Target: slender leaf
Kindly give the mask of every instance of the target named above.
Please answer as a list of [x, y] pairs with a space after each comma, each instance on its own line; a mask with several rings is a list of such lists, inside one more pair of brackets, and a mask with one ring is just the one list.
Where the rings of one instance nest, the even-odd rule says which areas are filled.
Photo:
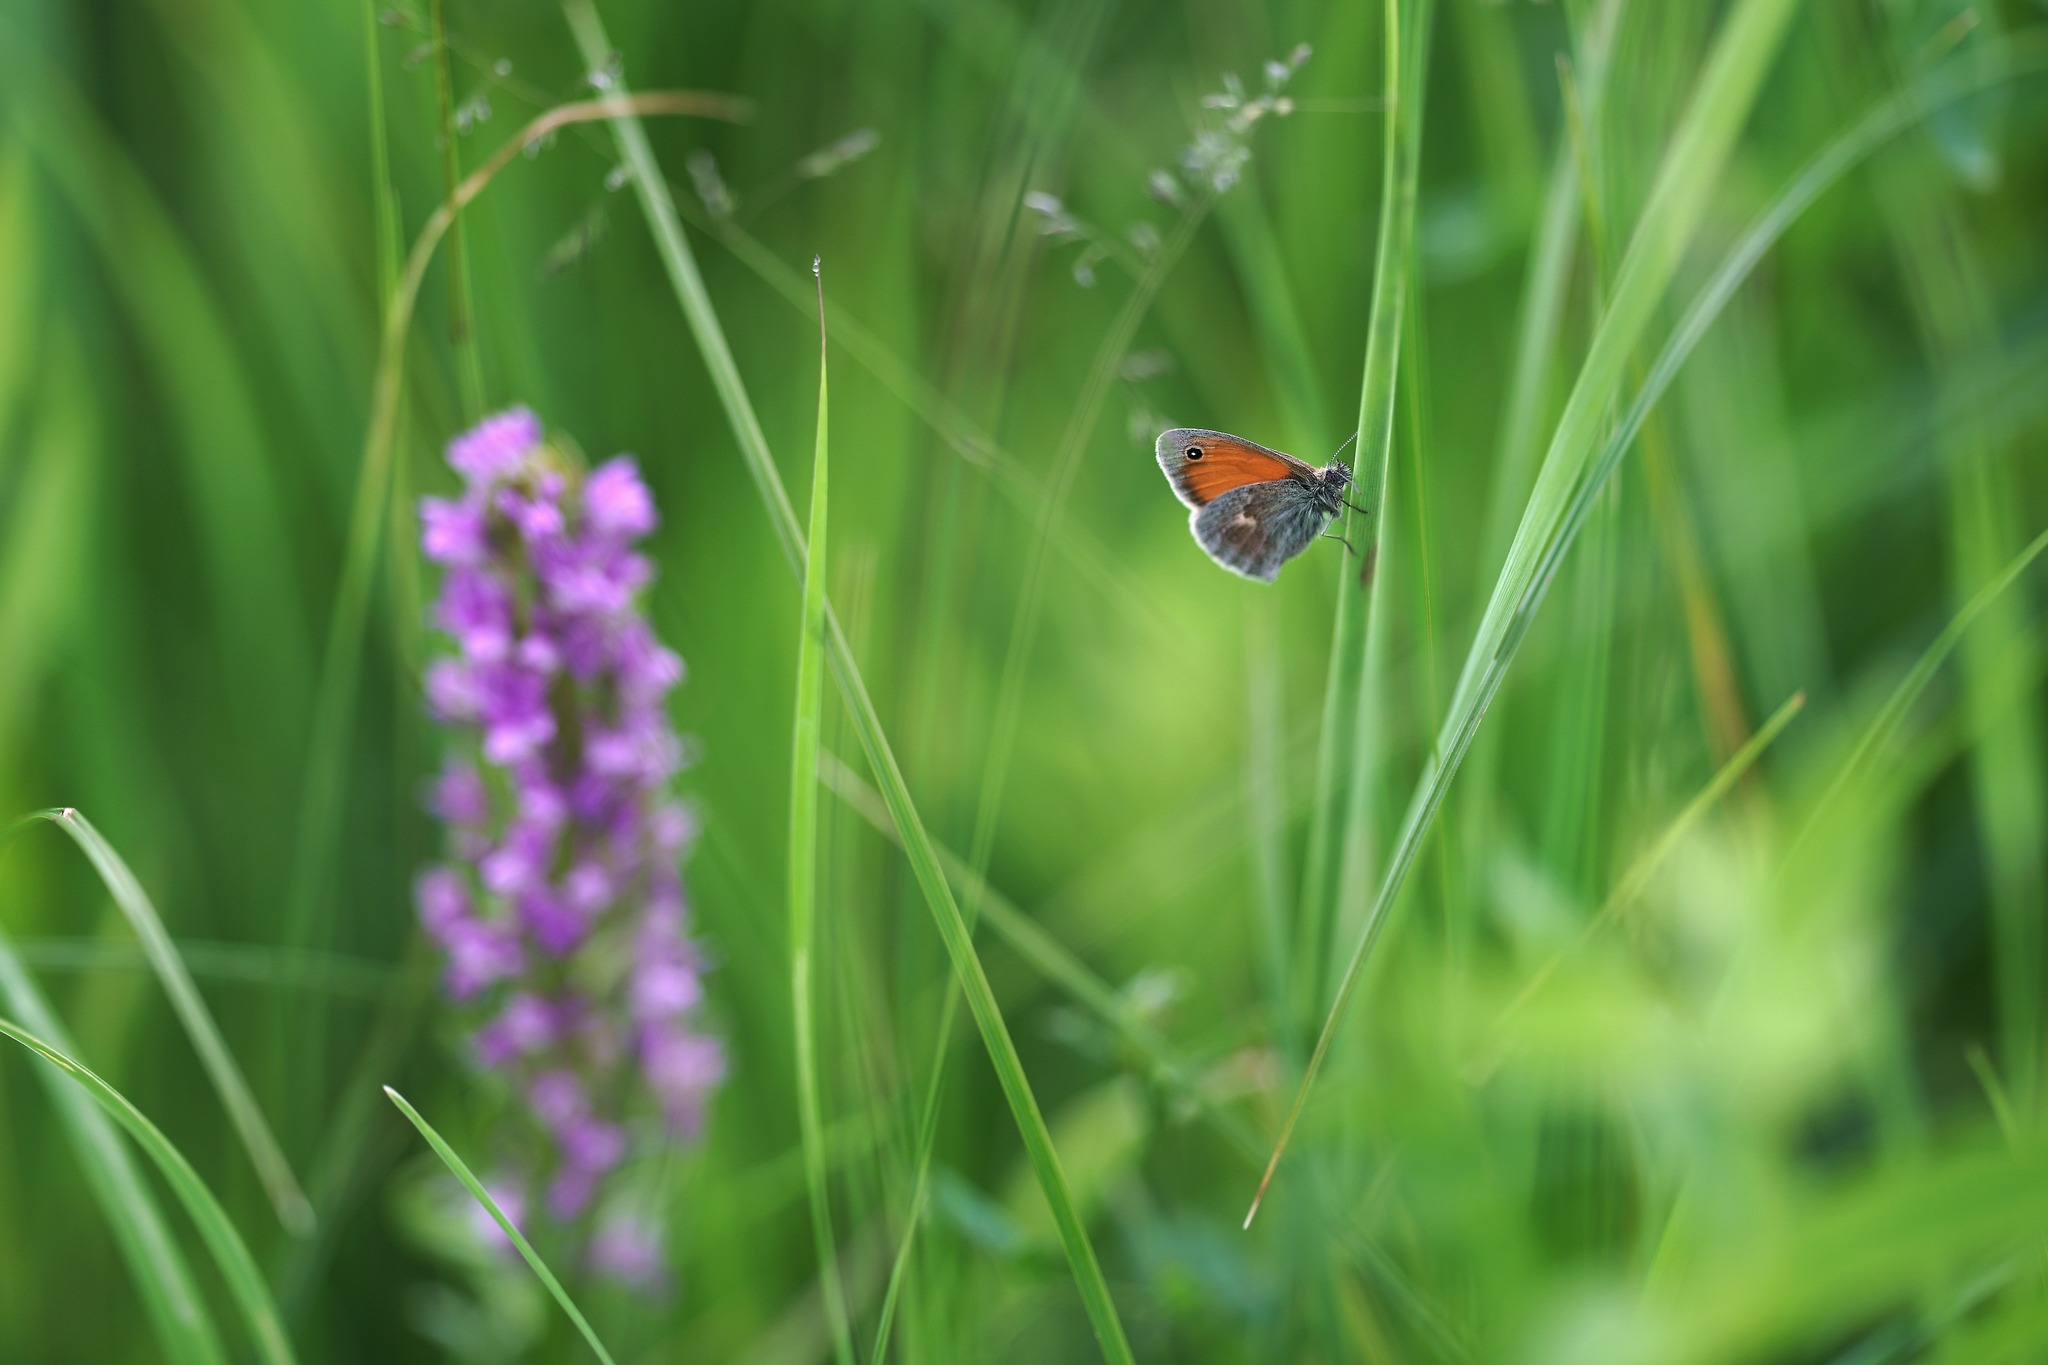
[[1983, 584], [1928, 645], [1883, 703], [1810, 811], [1807, 820], [1793, 844], [1793, 851], [1820, 825], [1844, 791], [1867, 775], [1873, 762], [1884, 752], [1936, 673], [1974, 623], [2048, 547], [2048, 530], [2044, 530]]
[[291, 1365], [294, 1356], [268, 1288], [240, 1236], [219, 1203], [182, 1154], [147, 1117], [111, 1085], [58, 1048], [11, 1021], [0, 1018], [0, 1033], [14, 1039], [74, 1080], [123, 1126], [157, 1165], [184, 1207], [212, 1254], [249, 1327], [259, 1358], [271, 1365]]
[[803, 601], [798, 657], [787, 863], [792, 1002], [800, 1125], [822, 1295], [839, 1365], [853, 1365], [854, 1352], [832, 1225], [822, 1134], [822, 1106], [817, 1069], [813, 978], [816, 929], [819, 755], [822, 735], [824, 631], [828, 490], [828, 395], [821, 267], [817, 263], [820, 336], [820, 377], [815, 455], [803, 584]]
[[68, 808], [34, 812], [16, 825], [44, 819], [62, 829], [86, 855], [133, 930], [258, 1173], [282, 1224], [295, 1235], [303, 1236], [313, 1229], [312, 1211], [243, 1076], [150, 899], [123, 859], [79, 810]]
[[1805, 694], [1796, 693], [1729, 759], [1673, 819], [1656, 841], [1636, 858], [1570, 946], [1552, 955], [1533, 974], [1492, 1024], [1490, 1051], [1466, 1071], [1467, 1082], [1478, 1083], [1497, 1067], [1509, 1043], [1509, 1027], [1516, 1014], [1540, 991], [1568, 954], [1581, 950], [1591, 938], [1629, 908], [1703, 815], [1726, 795], [1805, 705]]
[[499, 1226], [528, 1265], [568, 1316], [599, 1359], [607, 1365], [615, 1365], [614, 1360], [583, 1314], [554, 1275], [513, 1222], [508, 1218], [463, 1161], [437, 1132], [398, 1091], [386, 1085], [383, 1092], [424, 1137], [434, 1152]]
[[[165, 1221], [158, 1201], [106, 1113], [77, 1087], [51, 1071], [38, 1069], [93, 1193], [141, 1295], [144, 1307], [167, 1358], [177, 1365], [224, 1365], [226, 1358], [216, 1328], [181, 1248]], [[66, 1053], [74, 1050], [57, 1018], [24, 969], [24, 961], [0, 933], [0, 996], [9, 1012]]]

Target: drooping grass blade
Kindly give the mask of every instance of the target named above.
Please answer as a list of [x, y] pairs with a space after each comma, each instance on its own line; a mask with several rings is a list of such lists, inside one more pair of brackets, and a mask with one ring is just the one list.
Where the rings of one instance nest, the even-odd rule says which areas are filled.
[[240, 1236], [210, 1190], [182, 1154], [147, 1117], [110, 1084], [60, 1050], [12, 1021], [0, 1018], [0, 1031], [52, 1064], [78, 1084], [121, 1124], [157, 1165], [193, 1221], [216, 1262], [249, 1327], [258, 1356], [269, 1365], [292, 1365], [294, 1357], [269, 1289]]
[[[165, 1356], [177, 1365], [225, 1365], [226, 1358], [215, 1326], [184, 1255], [164, 1219], [154, 1191], [149, 1187], [106, 1113], [77, 1087], [53, 1072], [41, 1072], [89, 1185], [134, 1279]], [[0, 934], [0, 997], [9, 1013], [62, 1051], [74, 1050], [54, 1013], [42, 997], [4, 934]]]
[[183, 1028], [190, 1039], [284, 1226], [295, 1235], [304, 1236], [312, 1230], [312, 1210], [247, 1084], [149, 898], [127, 864], [81, 812], [66, 808], [33, 812], [14, 827], [44, 819], [62, 829], [86, 855], [136, 935]]

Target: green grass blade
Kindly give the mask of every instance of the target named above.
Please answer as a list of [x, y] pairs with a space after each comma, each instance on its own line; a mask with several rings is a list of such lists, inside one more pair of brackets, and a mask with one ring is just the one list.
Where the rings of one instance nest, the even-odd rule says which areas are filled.
[[828, 394], [821, 268], [813, 263], [818, 276], [820, 371], [816, 445], [803, 585], [803, 602], [798, 654], [787, 864], [792, 1003], [800, 1125], [821, 1289], [838, 1365], [853, 1365], [854, 1355], [832, 1224], [822, 1134], [822, 1106], [817, 1070], [813, 983], [817, 881], [818, 775], [822, 729], [825, 595], [828, 491]]
[[537, 1277], [559, 1304], [599, 1359], [607, 1365], [615, 1365], [614, 1360], [587, 1320], [558, 1280], [519, 1230], [502, 1211], [463, 1161], [439, 1134], [402, 1095], [388, 1085], [383, 1088], [386, 1095], [424, 1137], [434, 1152], [499, 1226]]
[[294, 1356], [266, 1284], [240, 1236], [210, 1190], [182, 1154], [147, 1117], [110, 1084], [59, 1049], [11, 1021], [0, 1018], [0, 1031], [52, 1064], [77, 1083], [124, 1127], [156, 1164], [183, 1205], [212, 1254], [247, 1322], [259, 1358], [269, 1365], [291, 1365]]
[[[1042, 1115], [954, 897], [915, 806], [846, 639], [827, 601], [826, 625], [829, 662], [916, 879], [933, 916], [1045, 1194], [1097, 1339], [1107, 1359], [1128, 1362], [1132, 1357], [1100, 1267], [1072, 1199]], [[649, 226], [784, 553], [795, 571], [804, 559], [802, 533], [688, 244], [661, 173], [637, 118], [625, 114], [611, 121]], [[589, 69], [603, 70], [613, 50], [594, 8], [584, 0], [567, 0], [563, 9]]]
[[[958, 896], [975, 899], [983, 908], [982, 921], [1025, 962], [1118, 1034], [1143, 1059], [1148, 1076], [1211, 1119], [1231, 1143], [1255, 1159], [1263, 1150], [1249, 1145], [1250, 1133], [1230, 1112], [1216, 1107], [1198, 1088], [1191, 1065], [1180, 1058], [1151, 1024], [1132, 1010], [1119, 993], [1013, 902], [974, 873], [964, 858], [935, 841], [934, 847]], [[820, 769], [821, 781], [880, 833], [891, 838], [897, 836], [879, 794], [838, 757], [826, 753]]]
[[295, 1235], [304, 1236], [313, 1226], [312, 1210], [189, 973], [146, 892], [122, 858], [79, 810], [67, 808], [34, 812], [22, 821], [46, 820], [63, 830], [83, 851], [135, 933], [180, 1022], [193, 1045], [284, 1226]]
[[[1565, 309], [1584, 196], [1572, 145], [1562, 136], [1555, 152], [1520, 303], [1514, 357], [1497, 441], [1486, 527], [1481, 547], [1489, 565], [1506, 552], [1529, 482], [1529, 470], [1539, 451], [1539, 422]], [[1603, 0], [1589, 26], [1574, 67], [1582, 109], [1596, 109], [1604, 97], [1613, 33], [1621, 7], [1619, 0]]]
[[1791, 848], [1794, 853], [1822, 821], [1846, 788], [1862, 779], [1880, 753], [1888, 747], [1906, 718], [1937, 672], [1973, 624], [2048, 547], [2048, 530], [2042, 531], [1991, 579], [1987, 580], [1919, 656], [1871, 720], [1813, 808]]
[[1465, 1070], [1468, 1083], [1479, 1084], [1498, 1067], [1510, 1044], [1509, 1025], [1528, 1001], [1538, 994], [1567, 956], [1582, 949], [1600, 930], [1624, 913], [1648, 886], [1655, 873], [1709, 809], [1726, 795], [1805, 705], [1805, 693], [1796, 693], [1729, 759], [1673, 819], [1656, 841], [1634, 860], [1597, 911], [1589, 919], [1574, 941], [1545, 960], [1501, 1011], [1489, 1030], [1490, 1042], [1481, 1056]]
[[[1366, 594], [1357, 589], [1354, 564], [1347, 555], [1337, 565], [1336, 597], [1317, 745], [1309, 827], [1290, 964], [1292, 1008], [1284, 1032], [1291, 1049], [1305, 1033], [1317, 1009], [1328, 958], [1330, 911], [1342, 858], [1341, 835], [1346, 826], [1343, 805], [1348, 789], [1345, 764], [1355, 749], [1356, 698], [1365, 665], [1361, 640]], [[1339, 534], [1352, 532], [1357, 517], [1347, 512]]]
[[1548, 581], [1537, 575], [1595, 450], [1609, 403], [1693, 232], [1791, 16], [1794, 0], [1743, 0], [1726, 17], [1666, 155], [1615, 283], [1610, 303], [1552, 439], [1521, 525], [1470, 651], [1436, 749], [1425, 768], [1274, 1151], [1266, 1179], [1283, 1154], [1362, 969], [1479, 720], [1518, 633], [1524, 603]]
[[[1387, 574], [1375, 571], [1382, 553], [1391, 553], [1394, 500], [1388, 492], [1405, 314], [1413, 259], [1425, 83], [1434, 7], [1432, 0], [1387, 0], [1386, 105], [1382, 203], [1358, 420], [1359, 500], [1373, 512], [1353, 528], [1368, 585], [1364, 612], [1363, 656], [1354, 696], [1348, 788], [1345, 796], [1335, 896], [1321, 921], [1341, 930], [1340, 907], [1362, 903], [1375, 839], [1375, 797], [1388, 745], [1380, 713], [1389, 692]], [[1318, 1007], [1325, 977], [1316, 978]]]
[[1383, 575], [1374, 571], [1390, 510], [1386, 493], [1408, 271], [1412, 254], [1422, 112], [1420, 59], [1427, 46], [1428, 0], [1405, 10], [1398, 0], [1387, 0], [1384, 10], [1384, 104], [1381, 199], [1358, 416], [1354, 498], [1367, 512], [1346, 514], [1342, 529], [1362, 558], [1356, 568], [1348, 556], [1341, 562], [1294, 957], [1294, 1003], [1300, 1025], [1286, 1030], [1291, 1039], [1322, 1011], [1330, 969], [1329, 945], [1343, 893], [1364, 874], [1372, 776], [1377, 769], [1379, 738], [1371, 721], [1384, 664]]
[[[156, 1198], [108, 1117], [83, 1091], [54, 1074], [38, 1069], [94, 1196], [129, 1268], [165, 1357], [177, 1365], [224, 1365], [226, 1358], [212, 1319], [184, 1255], [166, 1223]], [[66, 1052], [73, 1050], [60, 1023], [24, 969], [24, 963], [4, 934], [0, 934], [0, 996], [10, 1014]]]
[[1308, 846], [1294, 957], [1294, 1006], [1303, 1027], [1322, 1010], [1330, 938], [1346, 877], [1356, 877], [1364, 855], [1359, 836], [1376, 739], [1362, 729], [1371, 708], [1372, 626], [1378, 623], [1381, 575], [1374, 571], [1388, 514], [1386, 490], [1407, 273], [1412, 252], [1422, 93], [1409, 42], [1426, 43], [1427, 0], [1405, 18], [1399, 0], [1386, 0], [1384, 8], [1384, 105], [1381, 195], [1357, 428], [1356, 474], [1352, 495], [1366, 513], [1346, 513], [1340, 530], [1362, 557], [1355, 569], [1348, 556], [1340, 564]]

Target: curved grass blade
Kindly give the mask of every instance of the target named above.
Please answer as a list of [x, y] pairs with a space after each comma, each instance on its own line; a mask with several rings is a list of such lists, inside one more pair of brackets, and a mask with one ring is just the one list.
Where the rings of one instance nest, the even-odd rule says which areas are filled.
[[[1192, 1064], [1178, 1057], [1166, 1039], [1116, 991], [1043, 927], [984, 879], [977, 879], [965, 859], [936, 841], [933, 846], [959, 896], [976, 899], [989, 930], [1004, 941], [1021, 959], [1113, 1030], [1143, 1060], [1147, 1077], [1208, 1119], [1234, 1148], [1254, 1161], [1265, 1152], [1248, 1127], [1233, 1113], [1217, 1104], [1201, 1090]], [[821, 754], [820, 780], [884, 837], [898, 837], [878, 792], [834, 754]], [[880, 1357], [883, 1340], [872, 1354]]]
[[313, 1211], [149, 897], [127, 864], [81, 812], [65, 808], [34, 812], [17, 822], [14, 830], [43, 819], [61, 828], [84, 852], [131, 927], [173, 1007], [258, 1174], [282, 1225], [296, 1237], [312, 1231]]
[[1797, 851], [1849, 784], [1863, 775], [1879, 752], [1891, 740], [1936, 673], [1971, 626], [2044, 550], [2048, 550], [2048, 529], [2039, 534], [1971, 597], [1923, 652], [1879, 709], [1817, 802], [1787, 855]]
[[1791, 15], [1794, 0], [1742, 0], [1725, 19], [1660, 169], [1615, 283], [1610, 302], [1552, 439], [1520, 526], [1466, 662], [1439, 740], [1416, 789], [1389, 861], [1246, 1220], [1249, 1226], [1306, 1103], [1352, 991], [1438, 807], [1527, 620], [1549, 579], [1538, 572], [1567, 517], [1573, 490], [1580, 488], [1612, 395], [1704, 211], [1707, 194], [1731, 150]]
[[[68, 1135], [88, 1184], [129, 1267], [166, 1358], [178, 1365], [225, 1365], [226, 1359], [216, 1328], [183, 1253], [164, 1220], [156, 1197], [106, 1114], [76, 1087], [49, 1071], [38, 1069]], [[0, 933], [0, 997], [11, 1015], [23, 1019], [34, 1032], [67, 1052], [73, 1050], [58, 1019], [37, 990], [5, 935]]]
[[792, 1005], [801, 1136], [822, 1298], [838, 1365], [854, 1365], [853, 1345], [832, 1226], [822, 1134], [822, 1107], [817, 1071], [813, 987], [817, 877], [819, 759], [822, 735], [825, 583], [827, 555], [828, 463], [828, 398], [826, 342], [821, 265], [814, 261], [819, 306], [820, 376], [815, 455], [803, 584], [802, 618], [798, 654], [787, 865]]
[[494, 1220], [568, 1316], [597, 1356], [606, 1365], [615, 1365], [613, 1358], [558, 1280], [461, 1159], [431, 1125], [394, 1088], [383, 1086], [384, 1093], [418, 1130], [441, 1160]]
[[1531, 975], [1523, 987], [1501, 1011], [1490, 1028], [1491, 1041], [1485, 1053], [1465, 1071], [1468, 1083], [1479, 1084], [1503, 1061], [1509, 1045], [1508, 1028], [1514, 1017], [1543, 987], [1566, 958], [1582, 949], [1600, 930], [1622, 914], [1647, 887], [1654, 874], [1703, 815], [1726, 795], [1805, 705], [1805, 693], [1794, 693], [1679, 812], [1656, 842], [1635, 859], [1595, 914], [1589, 918], [1573, 942], [1552, 954]]
[[[931, 911], [1045, 1195], [1099, 1345], [1109, 1361], [1130, 1362], [1132, 1356], [1100, 1267], [1074, 1204], [1048, 1130], [965, 924], [829, 599], [824, 606], [828, 660], [923, 897]], [[610, 121], [648, 224], [783, 552], [794, 571], [801, 573], [805, 540], [685, 236], [668, 188], [636, 116], [624, 112]], [[564, 13], [588, 67], [605, 70], [613, 51], [595, 9], [585, 0], [565, 0]]]
[[184, 1157], [159, 1129], [114, 1087], [62, 1051], [12, 1021], [0, 1017], [0, 1032], [42, 1057], [79, 1084], [115, 1118], [154, 1161], [185, 1208], [213, 1256], [250, 1329], [257, 1354], [268, 1365], [293, 1365], [293, 1353], [267, 1286], [241, 1238], [217, 1200]]

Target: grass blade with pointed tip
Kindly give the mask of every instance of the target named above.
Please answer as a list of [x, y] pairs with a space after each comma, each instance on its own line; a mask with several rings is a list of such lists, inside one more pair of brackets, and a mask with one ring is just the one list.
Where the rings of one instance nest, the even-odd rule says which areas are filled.
[[303, 1236], [312, 1229], [312, 1211], [247, 1084], [149, 898], [127, 864], [81, 812], [68, 808], [33, 812], [14, 827], [44, 819], [62, 829], [86, 855], [133, 930], [252, 1161], [282, 1224], [295, 1235]]
[[[1096, 1256], [1079, 1217], [1044, 1120], [963, 919], [829, 599], [825, 606], [828, 659], [892, 820], [965, 995], [1045, 1196], [1099, 1345], [1109, 1361], [1128, 1362], [1133, 1359]], [[666, 187], [639, 120], [629, 113], [610, 120], [649, 227], [778, 540], [793, 571], [801, 572], [804, 538]], [[594, 8], [585, 0], [565, 0], [564, 11], [588, 67], [603, 70], [613, 50]]]
[[822, 1106], [817, 1070], [813, 988], [817, 878], [819, 759], [822, 735], [825, 590], [828, 492], [828, 400], [826, 344], [821, 265], [814, 261], [819, 304], [820, 376], [813, 481], [803, 581], [803, 601], [798, 655], [787, 863], [792, 1005], [801, 1138], [822, 1297], [839, 1365], [854, 1365], [853, 1345], [832, 1226], [822, 1135]]
[[1508, 1048], [1507, 1027], [1518, 1012], [1539, 992], [1565, 958], [1583, 948], [1599, 930], [1621, 914], [1647, 886], [1657, 870], [1706, 811], [1726, 795], [1805, 705], [1805, 693], [1795, 693], [1706, 784], [1668, 825], [1662, 835], [1631, 864], [1599, 909], [1591, 916], [1571, 944], [1553, 954], [1536, 969], [1513, 999], [1500, 1011], [1491, 1028], [1493, 1039], [1486, 1053], [1465, 1072], [1468, 1083], [1479, 1083], [1498, 1066]]
[[2041, 532], [1972, 596], [1921, 654], [1877, 712], [1813, 808], [1792, 846], [1794, 851], [1819, 824], [1842, 791], [1868, 768], [1880, 750], [1890, 741], [1943, 662], [1948, 658], [1971, 625], [2048, 546], [2048, 530]]
[[249, 1326], [259, 1358], [271, 1365], [292, 1365], [294, 1357], [266, 1283], [226, 1213], [183, 1155], [145, 1115], [105, 1080], [51, 1044], [9, 1020], [0, 1017], [0, 1032], [42, 1057], [79, 1084], [124, 1127], [156, 1164], [185, 1208], [216, 1261]]
[[613, 1358], [561, 1284], [513, 1223], [502, 1211], [463, 1161], [429, 1123], [393, 1087], [383, 1086], [384, 1093], [418, 1130], [441, 1160], [500, 1227], [529, 1266], [560, 1305], [597, 1356], [608, 1365], [615, 1365]]
[[[226, 1358], [214, 1324], [183, 1253], [165, 1221], [154, 1191], [149, 1187], [106, 1113], [76, 1086], [51, 1073], [41, 1073], [90, 1188], [129, 1267], [166, 1358], [178, 1365], [225, 1365]], [[67, 1052], [73, 1050], [58, 1020], [36, 988], [4, 933], [0, 933], [0, 996], [10, 1014], [26, 1021], [32, 1031]]]

